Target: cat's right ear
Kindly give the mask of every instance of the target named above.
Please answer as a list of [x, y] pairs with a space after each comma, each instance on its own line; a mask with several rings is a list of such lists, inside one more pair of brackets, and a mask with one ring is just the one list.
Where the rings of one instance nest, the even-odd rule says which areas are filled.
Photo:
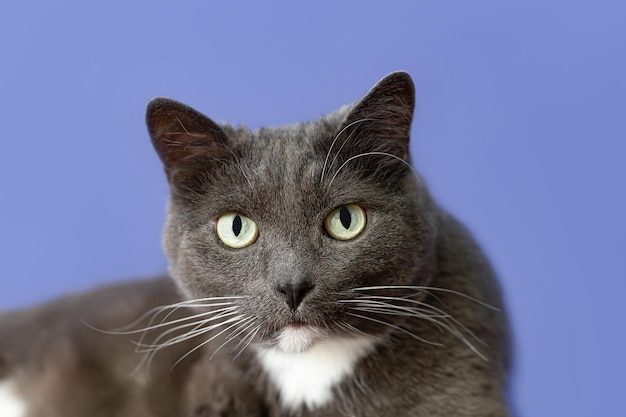
[[204, 153], [212, 149], [218, 149], [223, 147], [227, 140], [225, 133], [215, 122], [192, 108], [172, 99], [159, 97], [149, 101], [146, 112], [146, 121], [149, 133], [154, 147], [164, 165], [165, 170], [168, 177], [174, 168], [182, 161], [197, 154]]

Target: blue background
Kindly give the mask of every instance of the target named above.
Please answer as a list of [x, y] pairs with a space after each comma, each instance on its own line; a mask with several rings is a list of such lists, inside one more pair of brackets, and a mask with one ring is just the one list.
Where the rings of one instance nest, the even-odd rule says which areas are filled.
[[0, 17], [0, 309], [22, 306], [117, 279], [150, 276], [167, 268], [160, 247], [160, 233], [168, 193], [161, 166], [150, 145], [143, 121], [146, 101], [157, 95], [173, 96], [216, 119], [258, 127], [311, 119], [361, 97], [377, 80], [390, 71], [404, 68], [414, 76], [418, 95], [412, 142], [415, 164], [440, 202], [469, 226], [486, 249], [502, 278], [516, 335], [517, 362], [511, 394], [520, 416], [626, 416], [623, 400], [626, 384], [625, 290], [626, 178], [626, 6], [618, 1], [415, 1], [370, 3], [365, 1], [265, 2], [76, 2], [58, 1], [1, 2]]

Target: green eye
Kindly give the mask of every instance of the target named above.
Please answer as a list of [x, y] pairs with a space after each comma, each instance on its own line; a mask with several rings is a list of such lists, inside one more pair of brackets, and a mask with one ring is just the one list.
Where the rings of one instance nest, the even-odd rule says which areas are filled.
[[254, 221], [253, 221], [247, 217], [237, 213], [227, 213], [218, 218], [216, 228], [219, 239], [228, 246], [234, 248], [242, 248], [250, 245], [256, 241], [258, 234], [258, 228]]
[[366, 223], [366, 215], [364, 209], [356, 204], [351, 204], [339, 207], [331, 212], [326, 218], [325, 223], [325, 227], [330, 236], [338, 240], [349, 240], [356, 237], [364, 230]]

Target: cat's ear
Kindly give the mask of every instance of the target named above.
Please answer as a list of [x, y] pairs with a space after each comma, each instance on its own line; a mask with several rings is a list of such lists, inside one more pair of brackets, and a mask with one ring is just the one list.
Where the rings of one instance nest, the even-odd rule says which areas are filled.
[[374, 86], [352, 109], [345, 119], [344, 126], [354, 125], [363, 124], [364, 128], [378, 133], [387, 138], [408, 141], [413, 119], [413, 110], [415, 106], [415, 87], [410, 75], [402, 71], [398, 71], [387, 75]]
[[164, 165], [167, 176], [182, 161], [192, 156], [215, 149], [223, 148], [227, 140], [225, 133], [215, 122], [190, 107], [171, 99], [165, 98], [155, 98], [148, 104], [146, 114], [146, 121], [149, 133], [154, 147]]
[[[406, 169], [410, 169], [409, 139], [415, 100], [414, 84], [407, 72], [394, 72], [383, 78], [359, 101], [349, 109], [339, 129], [328, 145], [326, 161], [330, 161], [330, 167], [336, 165], [336, 171], [330, 178], [348, 171], [394, 180], [395, 181]], [[324, 170], [333, 170], [325, 163]]]

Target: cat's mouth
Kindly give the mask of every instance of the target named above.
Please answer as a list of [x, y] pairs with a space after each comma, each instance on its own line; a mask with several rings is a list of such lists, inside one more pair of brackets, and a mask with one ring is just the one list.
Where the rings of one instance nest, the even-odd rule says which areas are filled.
[[305, 323], [299, 320], [293, 320], [286, 325], [279, 333], [277, 337], [277, 348], [286, 353], [301, 353], [306, 351], [311, 348], [314, 344], [328, 337], [328, 335], [326, 331], [320, 328]]

